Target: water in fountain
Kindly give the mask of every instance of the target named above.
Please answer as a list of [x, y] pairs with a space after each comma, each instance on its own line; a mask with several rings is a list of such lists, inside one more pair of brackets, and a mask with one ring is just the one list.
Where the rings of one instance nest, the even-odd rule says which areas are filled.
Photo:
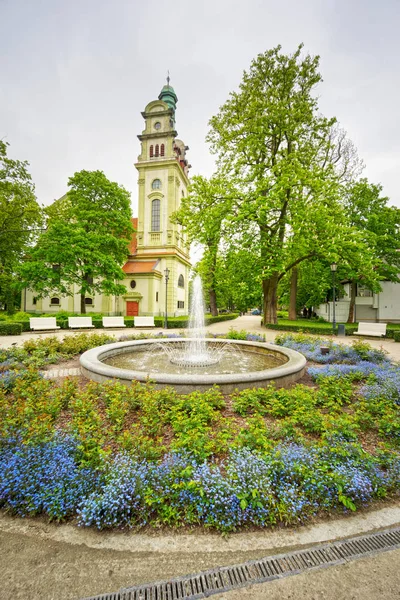
[[204, 304], [202, 282], [200, 276], [197, 275], [194, 280], [189, 322], [189, 336], [190, 338], [185, 346], [185, 351], [171, 357], [171, 362], [183, 366], [203, 367], [218, 363], [220, 357], [214, 352], [210, 352], [205, 337], [205, 324], [204, 315], [205, 309]]

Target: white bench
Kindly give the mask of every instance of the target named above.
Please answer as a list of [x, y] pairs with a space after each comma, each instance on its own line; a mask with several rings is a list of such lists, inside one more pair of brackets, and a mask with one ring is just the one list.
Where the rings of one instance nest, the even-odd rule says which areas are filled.
[[94, 328], [94, 326], [92, 323], [92, 317], [68, 317], [68, 327], [72, 329], [73, 328]]
[[123, 317], [103, 317], [102, 320], [103, 327], [114, 327], [112, 328], [119, 327], [126, 327]]
[[44, 317], [40, 318], [30, 318], [30, 329], [35, 331], [52, 330], [61, 329], [56, 323], [56, 318], [54, 317], [48, 318], [50, 317]]
[[154, 318], [153, 316], [135, 316], [134, 319], [134, 327], [155, 327]]
[[353, 335], [361, 335], [379, 337], [383, 337], [386, 335], [386, 331], [387, 323], [367, 323], [359, 322], [358, 326], [358, 330]]

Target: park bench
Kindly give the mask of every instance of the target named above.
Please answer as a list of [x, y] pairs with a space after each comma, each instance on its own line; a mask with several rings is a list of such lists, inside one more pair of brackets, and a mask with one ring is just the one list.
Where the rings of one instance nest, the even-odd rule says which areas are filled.
[[70, 329], [77, 328], [94, 328], [94, 325], [92, 323], [92, 317], [68, 317], [68, 326]]
[[43, 317], [41, 318], [30, 318], [30, 329], [34, 331], [38, 331], [55, 330], [60, 328], [56, 323], [56, 317]]
[[126, 327], [123, 317], [118, 317], [113, 316], [115, 317], [103, 317], [102, 320], [103, 327], [115, 328], [118, 327]]
[[386, 335], [386, 331], [387, 323], [367, 323], [359, 322], [358, 326], [358, 330], [354, 332], [354, 335], [361, 335], [379, 337], [383, 337]]
[[155, 327], [154, 318], [153, 316], [135, 316], [134, 319], [134, 327]]

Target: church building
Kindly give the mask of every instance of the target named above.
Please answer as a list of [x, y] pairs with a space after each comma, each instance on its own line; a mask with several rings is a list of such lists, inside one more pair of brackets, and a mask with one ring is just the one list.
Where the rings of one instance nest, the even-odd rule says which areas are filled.
[[[121, 282], [126, 288], [126, 293], [119, 297], [98, 295], [85, 299], [87, 314], [98, 312], [108, 315], [121, 314], [127, 316], [145, 315], [164, 316], [166, 307], [169, 316], [188, 315], [188, 280], [190, 265], [188, 240], [180, 225], [171, 222], [171, 215], [180, 208], [181, 198], [187, 195], [189, 165], [186, 156], [188, 148], [177, 136], [175, 119], [177, 96], [167, 77], [167, 84], [162, 89], [157, 100], [151, 101], [142, 113], [145, 123], [144, 130], [138, 137], [141, 143], [141, 151], [135, 164], [138, 174], [138, 217], [133, 220], [135, 233], [129, 246], [129, 256], [122, 268], [126, 278]], [[35, 298], [34, 291], [25, 290], [23, 300], [23, 308], [28, 312], [57, 312], [61, 310], [80, 313], [80, 297], [77, 293], [67, 297]]]

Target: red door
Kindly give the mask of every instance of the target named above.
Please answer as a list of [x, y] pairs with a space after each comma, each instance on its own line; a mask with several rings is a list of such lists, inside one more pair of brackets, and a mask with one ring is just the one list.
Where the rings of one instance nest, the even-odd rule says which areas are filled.
[[139, 303], [135, 301], [127, 301], [127, 316], [138, 316], [139, 310]]

